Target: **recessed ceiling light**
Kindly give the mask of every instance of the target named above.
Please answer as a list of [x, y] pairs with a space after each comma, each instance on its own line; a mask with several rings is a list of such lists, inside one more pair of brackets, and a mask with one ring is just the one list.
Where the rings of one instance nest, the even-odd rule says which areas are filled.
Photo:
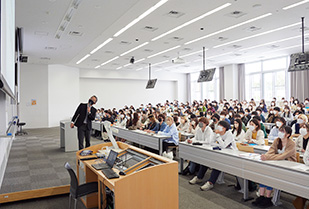
[[292, 24], [278, 28], [264, 32], [250, 36], [239, 39], [229, 42], [215, 46], [212, 48], [217, 48], [228, 45], [234, 43], [246, 40], [257, 37], [271, 33], [286, 29], [292, 27], [293, 27], [300, 24], [301, 23], [296, 23]]
[[145, 60], [145, 58], [141, 58], [143, 59], [140, 59], [136, 61], [135, 60], [135, 64], [141, 62]]
[[121, 66], [117, 68], [115, 69], [117, 70], [122, 69], [122, 66]]
[[90, 52], [90, 54], [93, 54], [107, 44], [114, 39], [112, 38], [110, 38], [108, 39], [101, 44]]
[[76, 62], [77, 66], [79, 64], [89, 57], [90, 57], [90, 54], [88, 54], [86, 55], [78, 61]]
[[121, 54], [120, 56], [123, 56], [138, 49], [150, 43], [148, 42], [146, 42], [142, 44], [129, 50], [128, 51]]
[[214, 9], [208, 12], [207, 12], [204, 14], [189, 21], [171, 30], [156, 37], [151, 40], [151, 41], [155, 41], [163, 37], [180, 29], [189, 25], [206, 17], [227, 7], [231, 5], [230, 3], [227, 3]]
[[114, 37], [117, 37], [131, 27], [147, 16], [160, 7], [168, 1], [169, 0], [162, 0], [160, 1], [152, 7], [146, 11], [142, 14], [127, 25], [116, 33], [115, 32]]
[[101, 66], [103, 66], [119, 58], [119, 56], [117, 56], [101, 64]]
[[99, 65], [94, 68], [97, 69], [101, 66]]

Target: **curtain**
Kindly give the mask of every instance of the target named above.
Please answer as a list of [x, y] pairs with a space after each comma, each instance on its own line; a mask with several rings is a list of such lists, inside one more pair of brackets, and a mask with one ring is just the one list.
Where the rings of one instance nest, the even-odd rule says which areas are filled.
[[191, 74], [189, 73], [187, 73], [187, 100], [191, 105]]
[[245, 100], [245, 64], [241, 63], [243, 64], [239, 64], [237, 65], [238, 73], [238, 82], [237, 86], [238, 90], [238, 100], [241, 101]]
[[303, 100], [309, 97], [309, 71], [307, 70], [303, 70], [305, 71], [290, 72], [290, 76], [291, 92], [290, 92], [292, 97], [293, 96], [301, 101], [305, 101]]
[[225, 92], [224, 94], [225, 89], [224, 84], [224, 67], [219, 67], [219, 82], [220, 84], [219, 89], [220, 87], [219, 92], [219, 96], [220, 100], [223, 100], [225, 97]]

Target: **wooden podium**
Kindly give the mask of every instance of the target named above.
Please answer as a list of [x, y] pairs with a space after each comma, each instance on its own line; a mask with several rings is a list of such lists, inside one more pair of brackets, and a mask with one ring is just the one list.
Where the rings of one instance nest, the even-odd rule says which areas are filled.
[[[100, 150], [104, 150], [108, 147], [112, 146], [112, 143], [105, 143], [85, 148], [88, 150], [92, 150], [94, 155], [88, 156], [81, 156], [80, 154], [81, 150], [76, 153], [77, 176], [80, 184], [87, 182], [92, 182], [97, 181], [99, 190], [98, 194], [87, 195], [87, 196], [81, 199], [87, 208], [97, 207], [101, 209], [106, 207], [106, 196], [105, 194], [107, 186], [113, 193], [114, 205], [114, 209], [139, 209], [137, 208], [158, 209], [166, 208], [173, 209], [178, 209], [179, 205], [178, 176], [178, 164], [177, 162], [121, 142], [116, 142], [121, 150], [118, 154], [118, 161], [113, 169], [118, 174], [120, 169], [125, 172], [125, 176], [119, 175], [119, 178], [113, 179], [109, 179], [99, 170], [97, 170], [90, 165], [100, 162], [98, 159], [89, 159], [96, 156], [95, 154]], [[89, 158], [86, 161], [82, 159]]]

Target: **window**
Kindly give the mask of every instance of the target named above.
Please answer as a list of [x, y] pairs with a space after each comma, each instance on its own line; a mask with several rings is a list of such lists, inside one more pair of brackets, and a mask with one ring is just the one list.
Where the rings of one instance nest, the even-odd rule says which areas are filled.
[[209, 82], [198, 83], [197, 81], [200, 73], [201, 72], [195, 73], [191, 73], [191, 100], [202, 100], [206, 99], [215, 100], [219, 100], [219, 70], [217, 67], [213, 80]]
[[286, 79], [287, 75], [287, 65], [288, 57], [277, 58], [268, 60], [245, 64], [246, 84], [246, 100], [253, 98], [258, 101], [263, 98], [267, 101], [271, 101], [273, 97], [280, 98], [284, 97], [288, 99], [288, 94], [286, 86], [288, 84], [288, 80]]

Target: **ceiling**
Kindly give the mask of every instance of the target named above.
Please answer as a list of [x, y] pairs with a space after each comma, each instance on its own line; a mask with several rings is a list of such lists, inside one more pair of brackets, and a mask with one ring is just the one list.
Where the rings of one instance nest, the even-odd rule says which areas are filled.
[[[301, 17], [305, 17], [305, 26], [309, 19], [309, 1], [293, 0], [260, 0], [169, 0], [115, 38], [116, 33], [159, 2], [160, 0], [29, 0], [16, 0], [16, 26], [24, 28], [24, 54], [28, 56], [28, 63], [39, 64], [62, 64], [82, 68], [102, 70], [118, 70], [132, 71], [147, 70], [150, 62], [154, 71], [168, 71], [180, 73], [194, 72], [203, 69], [202, 54], [202, 48], [206, 47], [206, 68], [223, 66], [228, 64], [243, 63], [275, 57], [286, 56], [292, 53], [301, 52]], [[309, 51], [309, 30], [306, 26], [305, 35], [305, 51]], [[156, 40], [151, 40], [179, 26], [185, 26]], [[307, 2], [286, 10], [282, 8], [298, 2]], [[110, 38], [113, 39], [95, 52], [90, 52]], [[179, 56], [186, 62], [176, 64], [171, 61]], [[200, 19], [191, 24], [187, 22], [198, 17]], [[91, 55], [78, 64], [75, 64], [88, 54]], [[133, 55], [135, 60], [134, 64], [128, 63]], [[139, 48], [127, 54], [122, 54], [139, 46]], [[191, 41], [201, 37], [201, 39], [191, 43]], [[169, 51], [156, 55], [156, 54], [165, 50]]]

